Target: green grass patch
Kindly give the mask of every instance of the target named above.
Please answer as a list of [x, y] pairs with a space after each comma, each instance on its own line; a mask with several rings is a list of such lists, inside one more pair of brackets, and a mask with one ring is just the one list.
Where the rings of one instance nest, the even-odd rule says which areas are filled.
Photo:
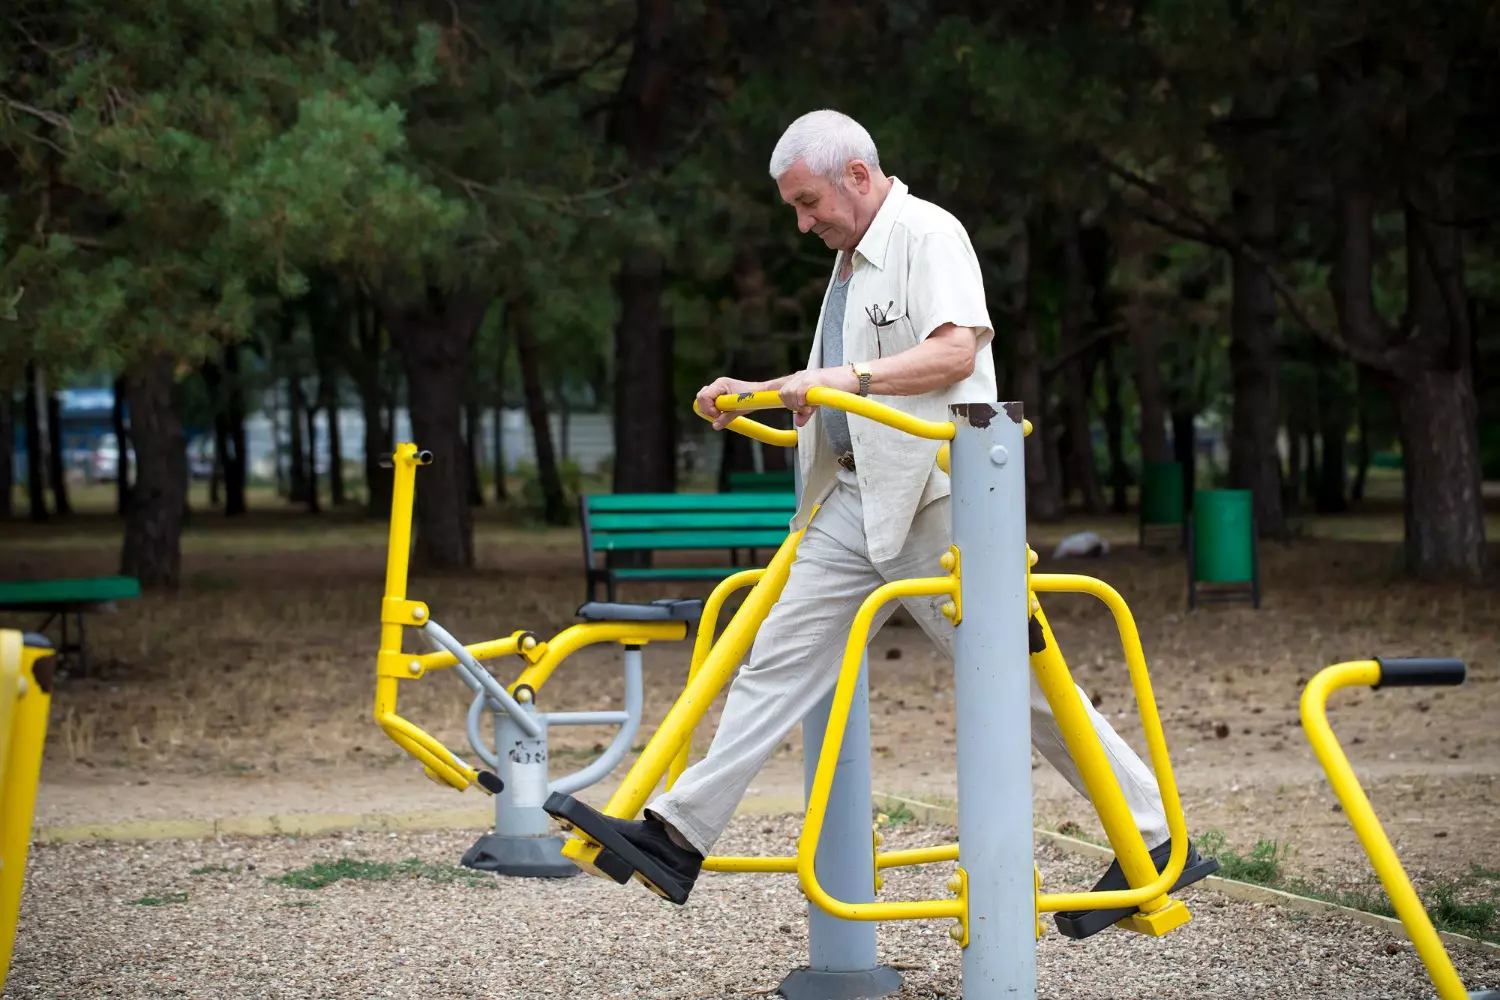
[[175, 904], [185, 904], [188, 900], [188, 893], [182, 892], [180, 893], [171, 893], [160, 896], [144, 896], [127, 904], [128, 905], [152, 907]]
[[[1273, 841], [1259, 840], [1247, 856], [1230, 848], [1220, 831], [1210, 831], [1195, 839], [1201, 854], [1217, 858], [1221, 866], [1218, 877], [1255, 884], [1344, 907], [1391, 918], [1397, 917], [1394, 907], [1383, 889], [1378, 886], [1368, 889], [1333, 888], [1301, 877], [1287, 876], [1279, 870], [1286, 851]], [[1484, 880], [1495, 880], [1500, 873], [1472, 862], [1469, 874], [1460, 880], [1440, 883], [1419, 897], [1436, 930], [1500, 943], [1500, 900], [1460, 899], [1461, 891]]]
[[1258, 840], [1248, 856], [1242, 855], [1230, 848], [1221, 832], [1210, 831], [1198, 838], [1198, 847], [1201, 855], [1217, 857], [1221, 867], [1217, 874], [1228, 879], [1266, 886], [1271, 886], [1281, 878], [1280, 864], [1286, 850], [1274, 841]]
[[903, 804], [898, 804], [894, 809], [883, 813], [877, 811], [877, 822], [890, 827], [897, 827], [913, 821], [916, 816]]
[[461, 883], [477, 887], [495, 884], [492, 880], [480, 873], [457, 866], [424, 861], [414, 857], [399, 861], [373, 861], [342, 857], [336, 860], [316, 862], [305, 868], [292, 870], [281, 875], [267, 877], [269, 881], [295, 888], [310, 890], [320, 889], [344, 880], [369, 881], [422, 880], [445, 884]]

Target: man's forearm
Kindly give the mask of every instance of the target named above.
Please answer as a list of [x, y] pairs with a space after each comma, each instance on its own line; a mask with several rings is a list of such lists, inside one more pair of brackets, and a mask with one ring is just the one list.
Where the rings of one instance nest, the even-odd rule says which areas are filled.
[[935, 333], [914, 347], [898, 354], [868, 362], [871, 374], [870, 389], [871, 394], [896, 396], [919, 395], [950, 386], [968, 377], [974, 369], [975, 341], [972, 330], [948, 326]]

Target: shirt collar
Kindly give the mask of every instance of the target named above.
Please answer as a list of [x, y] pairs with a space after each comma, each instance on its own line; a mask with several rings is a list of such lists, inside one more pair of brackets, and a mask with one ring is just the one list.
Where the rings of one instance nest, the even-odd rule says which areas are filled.
[[883, 269], [885, 255], [898, 218], [906, 200], [908, 188], [899, 178], [892, 176], [890, 189], [874, 219], [856, 248], [855, 254], [862, 257], [879, 269]]

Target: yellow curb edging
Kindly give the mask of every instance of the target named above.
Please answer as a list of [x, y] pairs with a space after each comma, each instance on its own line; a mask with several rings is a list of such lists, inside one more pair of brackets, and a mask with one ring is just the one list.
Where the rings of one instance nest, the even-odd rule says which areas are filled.
[[[494, 815], [493, 807], [476, 807], [454, 810], [425, 810], [402, 813], [293, 813], [201, 819], [128, 820], [114, 823], [44, 826], [37, 829], [33, 840], [43, 844], [62, 844], [107, 841], [141, 841], [175, 839], [200, 839], [224, 836], [311, 836], [354, 831], [386, 832], [420, 830], [490, 829]], [[803, 811], [805, 801], [799, 796], [749, 796], [740, 804], [739, 814], [764, 815]]]
[[[1194, 885], [1241, 901], [1278, 906], [1309, 914], [1336, 913], [1351, 920], [1409, 939], [1404, 925], [1400, 920], [1271, 888], [1210, 875]], [[878, 807], [888, 812], [903, 806], [918, 822], [957, 826], [957, 810], [950, 807], [935, 805], [894, 795], [877, 793], [872, 797]], [[1037, 839], [1068, 853], [1100, 860], [1111, 860], [1114, 855], [1109, 848], [1037, 827], [1034, 831]], [[1438, 931], [1439, 937], [1447, 945], [1500, 956], [1500, 945], [1450, 932]]]

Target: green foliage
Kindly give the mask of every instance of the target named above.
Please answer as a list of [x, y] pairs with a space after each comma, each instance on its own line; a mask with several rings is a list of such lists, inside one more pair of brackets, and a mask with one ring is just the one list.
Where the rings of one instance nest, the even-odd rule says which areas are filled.
[[1281, 878], [1280, 864], [1286, 851], [1274, 841], [1258, 840], [1248, 856], [1242, 855], [1227, 846], [1224, 836], [1218, 831], [1211, 831], [1198, 838], [1200, 854], [1217, 858], [1221, 866], [1218, 874], [1223, 878], [1263, 885], [1272, 885]]
[[[520, 496], [525, 509], [533, 515], [541, 516], [545, 509], [545, 503], [541, 479], [538, 469], [532, 462], [517, 463], [515, 474], [520, 479]], [[572, 513], [576, 508], [584, 477], [577, 463], [571, 459], [558, 461], [558, 474], [563, 488], [565, 509]]]

